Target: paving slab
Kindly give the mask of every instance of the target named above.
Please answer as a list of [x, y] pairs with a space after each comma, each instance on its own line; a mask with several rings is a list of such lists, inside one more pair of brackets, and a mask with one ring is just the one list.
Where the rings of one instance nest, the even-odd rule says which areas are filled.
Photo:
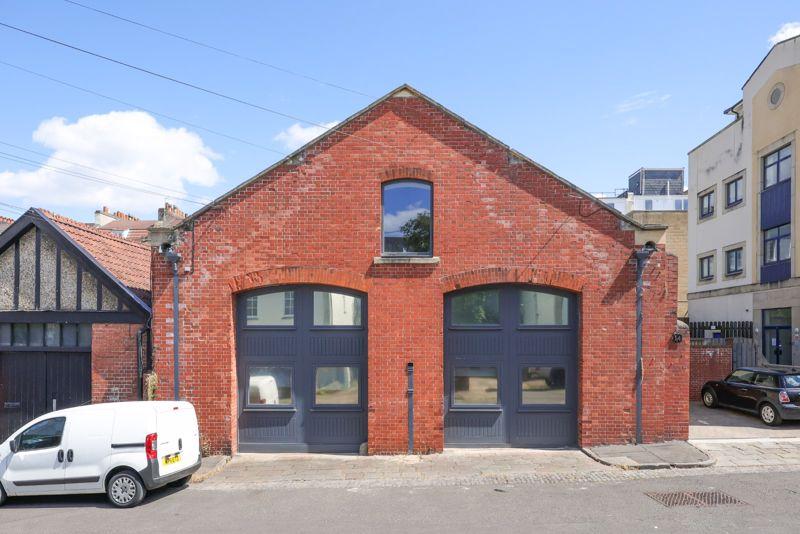
[[650, 469], [707, 467], [714, 464], [715, 459], [706, 452], [685, 441], [672, 441], [663, 443], [649, 444], [635, 444], [589, 447], [582, 450], [593, 459], [605, 465], [619, 467], [625, 469]]
[[706, 407], [701, 402], [692, 402], [690, 406], [690, 421], [689, 440], [712, 439], [747, 439], [778, 438], [782, 439], [793, 438], [800, 438], [800, 421], [785, 421], [781, 426], [775, 427], [766, 426], [757, 416], [734, 410], [722, 408], [711, 409]]

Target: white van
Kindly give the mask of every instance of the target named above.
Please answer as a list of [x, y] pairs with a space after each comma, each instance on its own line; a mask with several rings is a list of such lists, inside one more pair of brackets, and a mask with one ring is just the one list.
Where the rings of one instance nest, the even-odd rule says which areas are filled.
[[106, 493], [111, 503], [119, 507], [131, 507], [141, 503], [147, 491], [169, 484], [184, 485], [200, 465], [199, 431], [194, 407], [189, 402], [169, 401], [143, 401], [96, 404], [50, 412], [28, 423], [0, 445], [0, 505], [10, 496], [47, 495], [89, 493]]

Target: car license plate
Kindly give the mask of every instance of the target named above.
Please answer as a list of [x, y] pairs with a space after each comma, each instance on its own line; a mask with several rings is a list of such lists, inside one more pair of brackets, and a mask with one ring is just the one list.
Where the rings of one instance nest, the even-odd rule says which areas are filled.
[[164, 465], [168, 465], [176, 463], [180, 461], [180, 453], [174, 453], [176, 454], [168, 455], [163, 457], [163, 463]]

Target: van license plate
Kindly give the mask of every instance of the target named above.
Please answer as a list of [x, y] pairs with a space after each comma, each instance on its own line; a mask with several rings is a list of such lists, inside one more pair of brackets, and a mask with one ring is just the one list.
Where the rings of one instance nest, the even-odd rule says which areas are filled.
[[168, 465], [172, 464], [177, 463], [180, 461], [180, 453], [174, 453], [176, 454], [168, 455], [163, 457], [163, 461], [164, 465]]

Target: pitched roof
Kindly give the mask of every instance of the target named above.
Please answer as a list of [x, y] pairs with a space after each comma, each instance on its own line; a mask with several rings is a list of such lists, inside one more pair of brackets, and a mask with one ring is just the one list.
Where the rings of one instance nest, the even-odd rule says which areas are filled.
[[282, 165], [295, 159], [314, 145], [341, 130], [356, 119], [365, 114], [390, 98], [398, 94], [410, 95], [424, 100], [466, 127], [485, 137], [494, 143], [509, 151], [511, 156], [524, 161], [540, 169], [572, 189], [577, 193], [596, 204], [601, 208], [607, 210], [634, 227], [641, 229], [665, 229], [664, 225], [644, 225], [620, 212], [612, 206], [606, 203], [540, 164], [517, 151], [424, 94], [407, 84], [403, 84], [331, 128], [290, 154], [196, 211], [182, 221], [173, 226], [178, 227], [195, 219], [218, 204]]
[[118, 237], [109, 232], [39, 208], [40, 213], [56, 224], [78, 244], [82, 247], [123, 284], [132, 290], [150, 292], [150, 274], [151, 252], [148, 246], [134, 241]]

